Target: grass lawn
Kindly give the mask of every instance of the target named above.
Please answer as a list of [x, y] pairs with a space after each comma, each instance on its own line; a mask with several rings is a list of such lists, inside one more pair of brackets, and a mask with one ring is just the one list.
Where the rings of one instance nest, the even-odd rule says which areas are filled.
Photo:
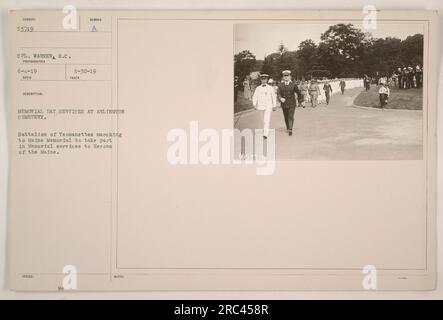
[[[418, 110], [422, 110], [423, 106], [422, 98], [423, 92], [422, 88], [416, 89], [418, 88], [405, 89], [401, 90], [397, 88], [390, 87], [390, 96], [387, 105], [383, 108], [388, 109], [399, 109]], [[380, 86], [372, 85], [370, 90], [366, 92], [364, 90], [358, 95], [354, 101], [354, 104], [358, 106], [380, 108], [380, 103], [378, 91]]]
[[234, 113], [235, 113], [253, 108], [252, 101], [250, 101], [244, 98], [243, 95], [243, 91], [239, 91], [238, 93], [238, 97], [237, 102], [234, 103]]

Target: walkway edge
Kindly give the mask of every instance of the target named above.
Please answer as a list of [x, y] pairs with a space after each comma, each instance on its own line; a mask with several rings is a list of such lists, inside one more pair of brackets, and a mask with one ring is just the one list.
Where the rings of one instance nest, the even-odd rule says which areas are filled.
[[424, 110], [419, 110], [401, 109], [397, 109], [383, 108], [385, 109], [379, 108], [369, 107], [356, 105], [354, 102], [351, 107], [356, 108], [368, 110], [386, 111], [393, 111], [398, 112], [396, 111], [403, 112], [421, 112]]
[[237, 112], [238, 113], [234, 113], [234, 117], [241, 116], [243, 114], [251, 112], [256, 110], [255, 108], [251, 108], [246, 110], [245, 110]]

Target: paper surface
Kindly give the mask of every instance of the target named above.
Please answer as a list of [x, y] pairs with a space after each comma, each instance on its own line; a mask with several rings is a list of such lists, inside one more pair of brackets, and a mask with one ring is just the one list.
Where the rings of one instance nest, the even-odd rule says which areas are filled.
[[[67, 13], [59, 11], [24, 11], [10, 12], [10, 191], [9, 195], [10, 223], [9, 237], [10, 287], [17, 290], [364, 290], [365, 277], [375, 268], [377, 290], [431, 290], [435, 284], [436, 64], [437, 16], [435, 12], [413, 11], [378, 11], [379, 28], [417, 28], [423, 32], [423, 110], [365, 110], [344, 104], [347, 121], [336, 126], [343, 129], [355, 117], [372, 119], [377, 126], [389, 126], [391, 142], [387, 142], [358, 128], [352, 129], [364, 146], [354, 141], [345, 147], [335, 140], [326, 145], [318, 129], [303, 136], [301, 119], [313, 124], [320, 119], [327, 125], [341, 120], [331, 107], [349, 96], [332, 95], [330, 109], [295, 109], [293, 141], [276, 123], [281, 111], [272, 112], [271, 127], [275, 127], [276, 159], [269, 174], [258, 174], [266, 165], [239, 161], [226, 153], [223, 132], [254, 127], [255, 111], [242, 114], [235, 112], [233, 98], [233, 55], [243, 50], [240, 34], [245, 26], [297, 25], [302, 29], [316, 24], [333, 25], [342, 21], [361, 25], [363, 16], [361, 12], [229, 11], [77, 11], [75, 20], [66, 20]], [[204, 149], [209, 136], [218, 141], [219, 160], [206, 164]], [[184, 158], [175, 157], [176, 138], [181, 135], [186, 144], [178, 149], [187, 151]], [[353, 80], [348, 80], [348, 95], [364, 88], [350, 86]]]

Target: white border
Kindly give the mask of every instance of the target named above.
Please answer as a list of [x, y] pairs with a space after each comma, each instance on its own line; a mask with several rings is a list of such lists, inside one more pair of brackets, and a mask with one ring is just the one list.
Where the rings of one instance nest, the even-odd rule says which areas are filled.
[[[443, 225], [441, 221], [443, 213], [438, 200], [437, 207], [438, 249], [438, 271], [437, 290], [430, 292], [282, 292], [181, 292], [146, 292], [130, 293], [126, 292], [74, 293], [20, 293], [9, 291], [6, 286], [6, 265], [7, 185], [7, 125], [6, 120], [8, 111], [6, 107], [7, 91], [6, 75], [7, 29], [7, 13], [9, 9], [28, 8], [54, 8], [54, 1], [44, 0], [35, 1], [29, 0], [4, 0], [0, 2], [1, 16], [1, 36], [0, 67], [2, 71], [0, 75], [0, 147], [0, 299], [86, 299], [103, 298], [114, 299], [118, 298], [151, 299], [301, 299], [343, 299], [347, 298], [358, 299], [386, 299], [390, 298], [419, 299], [443, 299], [443, 244]], [[90, 0], [80, 1], [58, 1], [60, 10], [65, 4], [71, 4], [83, 9], [248, 9], [252, 10], [263, 9], [346, 9], [360, 10], [366, 5], [370, 4], [374, 5], [379, 9], [401, 10], [408, 9], [431, 9], [438, 10], [443, 14], [443, 2], [439, 0], [423, 0], [419, 2], [412, 0], [391, 0], [387, 6], [386, 1], [378, 0], [366, 1], [354, 0], [351, 6], [342, 1], [330, 0], [299, 0], [295, 2], [287, 0], [165, 0], [138, 1], [134, 0], [107, 0], [104, 7], [104, 1]], [[438, 170], [443, 164], [442, 143], [440, 138], [438, 143]], [[439, 114], [437, 123], [439, 136], [443, 133], [443, 120]], [[439, 93], [443, 90], [443, 73], [439, 65]], [[443, 199], [443, 193], [437, 185], [437, 199]], [[441, 108], [443, 95], [439, 94], [437, 106]], [[440, 43], [438, 56], [442, 62], [442, 43]], [[440, 17], [439, 33], [443, 34], [442, 22], [443, 17]], [[443, 175], [438, 171], [437, 182], [442, 181]]]

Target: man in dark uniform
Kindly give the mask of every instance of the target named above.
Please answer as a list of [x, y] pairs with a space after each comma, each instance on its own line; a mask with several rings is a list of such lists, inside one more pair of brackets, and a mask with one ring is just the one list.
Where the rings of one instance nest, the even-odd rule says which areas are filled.
[[402, 72], [403, 84], [403, 88], [405, 89], [409, 89], [409, 73], [407, 68], [405, 67], [404, 67]]
[[408, 88], [413, 88], [414, 86], [414, 81], [413, 83], [414, 76], [414, 72], [413, 68], [409, 66], [408, 69], [408, 84], [409, 84]]
[[417, 65], [416, 68], [415, 72], [417, 88], [421, 88], [422, 86], [422, 82], [423, 72], [419, 65]]
[[398, 84], [398, 88], [401, 89], [403, 88], [403, 82], [404, 80], [402, 74], [402, 69], [400, 68], [399, 67], [395, 73], [397, 77]]
[[298, 87], [291, 79], [291, 71], [287, 70], [282, 71], [283, 78], [281, 82], [278, 87], [278, 99], [280, 100], [282, 109], [284, 116], [287, 131], [290, 137], [292, 134], [293, 122], [294, 118], [294, 114], [297, 102], [296, 101], [296, 96], [299, 101], [301, 98], [301, 93]]
[[364, 77], [364, 86], [366, 91], [369, 91], [370, 89], [370, 79], [366, 74]]
[[342, 78], [339, 84], [341, 91], [342, 94], [344, 94], [346, 85], [346, 83]]
[[326, 81], [324, 84], [323, 89], [325, 93], [326, 100], [326, 104], [328, 105], [330, 100], [330, 97], [332, 93], [332, 87], [329, 82], [330, 81]]

